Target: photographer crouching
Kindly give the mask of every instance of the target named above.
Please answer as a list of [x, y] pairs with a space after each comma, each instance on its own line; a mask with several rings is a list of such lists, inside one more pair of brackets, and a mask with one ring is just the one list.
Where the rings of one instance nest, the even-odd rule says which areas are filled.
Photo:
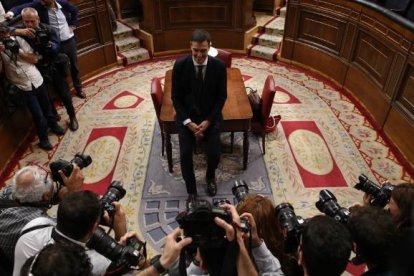
[[[61, 100], [66, 110], [69, 117], [69, 130], [76, 131], [79, 126], [76, 116], [68, 84], [66, 79], [69, 63], [69, 59], [64, 53], [59, 53], [60, 47], [60, 42], [58, 37], [54, 30], [48, 25], [40, 22], [38, 13], [35, 9], [28, 7], [21, 11], [23, 26], [18, 26], [12, 30], [12, 34], [17, 35], [25, 39], [39, 56], [39, 59], [36, 65], [42, 75], [47, 82], [52, 84], [55, 91]], [[52, 111], [57, 117], [57, 112], [52, 102]]]
[[24, 226], [35, 218], [44, 217], [48, 217], [46, 212], [53, 203], [56, 203], [68, 193], [81, 190], [84, 178], [78, 166], [74, 166], [72, 173], [68, 176], [64, 175], [60, 170], [60, 173], [64, 185], [59, 191], [52, 181], [49, 174], [43, 168], [36, 166], [27, 166], [17, 171], [12, 181], [11, 185], [2, 190], [0, 197], [0, 246], [1, 264], [0, 275], [11, 275], [13, 266], [15, 246], [20, 235], [20, 232]]

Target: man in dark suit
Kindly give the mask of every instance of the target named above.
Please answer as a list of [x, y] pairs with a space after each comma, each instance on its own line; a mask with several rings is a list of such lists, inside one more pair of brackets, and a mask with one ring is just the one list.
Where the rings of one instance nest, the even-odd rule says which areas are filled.
[[189, 195], [187, 203], [192, 202], [196, 199], [197, 194], [196, 181], [194, 172], [192, 155], [194, 146], [196, 140], [204, 140], [206, 146], [207, 162], [206, 183], [207, 181], [207, 191], [210, 196], [214, 196], [217, 191], [217, 186], [215, 176], [215, 171], [218, 165], [221, 153], [220, 132], [220, 126], [222, 119], [222, 109], [227, 97], [227, 77], [225, 64], [220, 60], [214, 58], [208, 55], [211, 38], [209, 33], [203, 30], [195, 30], [192, 35], [190, 46], [192, 54], [177, 60], [174, 65], [172, 76], [172, 98], [174, 107], [176, 111], [176, 124], [179, 136], [180, 156], [182, 174], [186, 184], [187, 192]]
[[38, 13], [41, 22], [50, 26], [57, 33], [60, 40], [60, 51], [68, 56], [70, 61], [70, 70], [74, 87], [79, 98], [86, 98], [86, 96], [82, 89], [79, 73], [77, 55], [76, 43], [74, 34], [74, 30], [78, 24], [78, 20], [77, 18], [78, 12], [77, 7], [65, 0], [35, 0], [32, 2], [15, 7], [14, 7], [7, 12], [6, 16], [9, 20], [14, 16], [19, 14], [24, 8], [29, 7], [34, 8]]

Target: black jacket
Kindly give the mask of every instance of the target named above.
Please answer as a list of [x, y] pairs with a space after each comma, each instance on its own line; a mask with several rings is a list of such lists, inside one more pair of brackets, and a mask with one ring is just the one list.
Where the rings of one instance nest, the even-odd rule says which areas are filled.
[[227, 74], [225, 64], [220, 60], [209, 56], [206, 70], [204, 80], [203, 90], [201, 94], [201, 99], [197, 99], [197, 84], [195, 68], [191, 55], [179, 59], [175, 62], [172, 75], [172, 99], [174, 107], [176, 111], [176, 120], [178, 124], [182, 124], [184, 120], [189, 118], [194, 122], [199, 123], [204, 120], [208, 120], [212, 123], [222, 120], [222, 109], [227, 97]]

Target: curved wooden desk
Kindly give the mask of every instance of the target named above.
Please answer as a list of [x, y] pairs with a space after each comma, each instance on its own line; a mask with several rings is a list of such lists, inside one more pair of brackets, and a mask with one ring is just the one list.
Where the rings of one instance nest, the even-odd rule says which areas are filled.
[[412, 165], [414, 165], [414, 143], [410, 142], [414, 136], [414, 24], [392, 12], [370, 2], [362, 0], [297, 0], [288, 2], [288, 7], [282, 51], [282, 58], [296, 64], [318, 71], [333, 80], [341, 87], [352, 94], [370, 113], [378, 128], [384, 131]]
[[[249, 144], [248, 136], [248, 132], [250, 129], [250, 121], [253, 115], [246, 92], [242, 76], [240, 70], [237, 68], [227, 68], [227, 99], [223, 108], [223, 121], [221, 127], [221, 132], [243, 132], [243, 170], [247, 168]], [[163, 101], [161, 109], [160, 119], [163, 125], [163, 129], [166, 139], [166, 146], [167, 158], [170, 172], [173, 172], [172, 163], [172, 155], [171, 134], [177, 133], [175, 125], [175, 112], [171, 97], [171, 92], [172, 70], [166, 72], [164, 87]]]

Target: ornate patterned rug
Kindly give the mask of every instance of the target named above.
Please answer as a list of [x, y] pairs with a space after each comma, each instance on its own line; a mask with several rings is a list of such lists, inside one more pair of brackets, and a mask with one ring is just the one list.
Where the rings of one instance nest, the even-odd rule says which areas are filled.
[[[277, 89], [271, 115], [281, 114], [282, 118], [275, 131], [266, 136], [266, 155], [262, 155], [256, 136], [250, 135], [249, 165], [246, 171], [242, 171], [241, 136], [236, 134], [234, 153], [229, 153], [229, 134], [223, 134], [224, 153], [218, 169], [219, 191], [214, 200], [225, 198], [233, 200], [231, 189], [235, 179], [244, 179], [250, 187], [250, 192], [262, 194], [272, 199], [275, 203], [290, 202], [299, 216], [308, 217], [319, 213], [314, 205], [318, 198], [319, 191], [324, 188], [330, 189], [336, 196], [340, 205], [346, 207], [362, 200], [362, 193], [353, 188], [360, 174], [364, 173], [375, 182], [389, 181], [395, 183], [413, 180], [412, 169], [401, 165], [406, 163], [373, 127], [363, 110], [331, 83], [320, 77], [296, 68], [277, 63], [237, 56], [233, 61], [233, 66], [241, 69], [245, 81], [245, 85], [261, 91], [266, 76], [270, 74], [275, 78]], [[151, 78], [163, 78], [166, 71], [172, 68], [174, 59], [163, 59], [118, 69], [87, 82], [83, 87], [87, 95], [86, 101], [74, 97], [80, 128], [75, 132], [67, 131], [63, 137], [50, 136], [54, 149], [48, 153], [38, 148], [34, 135], [30, 135], [27, 142], [10, 162], [9, 169], [3, 172], [1, 182], [8, 183], [16, 170], [30, 163], [47, 166], [50, 160], [60, 158], [71, 160], [76, 152], [81, 152], [91, 155], [94, 162], [82, 171], [86, 177], [85, 188], [103, 194], [112, 179], [121, 181], [128, 192], [122, 201], [128, 217], [129, 229], [138, 230], [147, 241], [153, 251], [159, 251], [163, 245], [165, 235], [177, 225], [174, 219], [178, 212], [184, 210], [185, 186], [180, 174], [177, 136], [173, 135], [173, 149], [174, 173], [169, 174], [166, 157], [161, 155], [160, 134], [150, 94]], [[195, 154], [195, 163], [199, 194], [207, 199], [203, 180], [205, 171], [205, 159], [203, 154]], [[68, 119], [65, 110], [59, 108], [63, 120]]]

